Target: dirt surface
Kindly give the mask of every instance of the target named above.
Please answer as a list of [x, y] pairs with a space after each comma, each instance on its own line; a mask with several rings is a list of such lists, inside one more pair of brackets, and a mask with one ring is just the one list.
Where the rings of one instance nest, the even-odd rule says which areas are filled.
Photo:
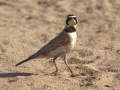
[[[52, 0], [0, 0], [0, 90], [119, 90], [120, 88], [120, 29], [120, 0], [71, 0], [61, 1], [63, 0], [58, 1]], [[56, 76], [49, 74], [56, 70], [51, 59], [46, 59], [42, 58], [29, 61], [15, 68], [15, 64], [25, 59], [34, 53], [38, 50], [50, 40], [61, 32], [65, 25], [65, 19], [68, 14], [73, 14], [78, 17], [78, 21], [77, 32], [78, 36], [77, 40], [77, 44], [73, 51], [68, 54], [68, 62], [76, 77], [71, 77], [68, 69], [61, 58], [57, 59], [57, 63], [59, 70], [59, 74]]]

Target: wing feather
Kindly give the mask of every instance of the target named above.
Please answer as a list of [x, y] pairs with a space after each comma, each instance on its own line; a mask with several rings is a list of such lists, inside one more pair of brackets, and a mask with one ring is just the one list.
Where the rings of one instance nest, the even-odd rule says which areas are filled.
[[69, 37], [65, 34], [67, 33], [61, 32], [58, 36], [53, 39], [43, 47], [36, 53], [39, 53], [40, 54], [44, 52], [49, 51], [58, 47], [66, 43], [69, 39]]

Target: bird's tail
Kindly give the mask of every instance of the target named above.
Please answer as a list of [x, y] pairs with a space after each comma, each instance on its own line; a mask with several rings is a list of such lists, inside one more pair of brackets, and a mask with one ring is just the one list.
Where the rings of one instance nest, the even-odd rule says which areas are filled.
[[19, 65], [24, 63], [32, 59], [26, 59], [16, 64], [15, 66], [19, 66]]
[[15, 65], [16, 66], [20, 65], [32, 59], [34, 59], [38, 57], [39, 55], [40, 54], [36, 53], [32, 55], [28, 58], [22, 61]]

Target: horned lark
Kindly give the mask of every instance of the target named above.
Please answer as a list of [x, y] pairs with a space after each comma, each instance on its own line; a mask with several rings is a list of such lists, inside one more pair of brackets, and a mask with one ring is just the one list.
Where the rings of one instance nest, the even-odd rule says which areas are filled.
[[53, 62], [55, 66], [56, 70], [55, 73], [54, 71], [55, 76], [58, 71], [58, 69], [55, 61], [58, 57], [63, 56], [64, 58], [63, 57], [64, 62], [67, 66], [71, 73], [71, 76], [73, 76], [73, 73], [69, 66], [68, 66], [66, 58], [68, 52], [70, 52], [72, 50], [76, 43], [77, 34], [76, 33], [76, 27], [78, 20], [77, 22], [77, 17], [74, 15], [70, 14], [69, 16], [68, 14], [66, 21], [66, 25], [62, 32], [48, 43], [39, 50], [37, 52], [26, 59], [22, 61], [15, 65], [16, 66], [17, 66], [32, 59], [41, 58], [53, 58]]

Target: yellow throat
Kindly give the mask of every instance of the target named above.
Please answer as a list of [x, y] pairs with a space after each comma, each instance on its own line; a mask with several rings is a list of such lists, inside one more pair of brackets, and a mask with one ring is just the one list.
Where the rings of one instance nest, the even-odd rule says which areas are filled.
[[68, 25], [72, 26], [76, 25], [76, 21], [73, 19], [72, 19], [68, 21]]

